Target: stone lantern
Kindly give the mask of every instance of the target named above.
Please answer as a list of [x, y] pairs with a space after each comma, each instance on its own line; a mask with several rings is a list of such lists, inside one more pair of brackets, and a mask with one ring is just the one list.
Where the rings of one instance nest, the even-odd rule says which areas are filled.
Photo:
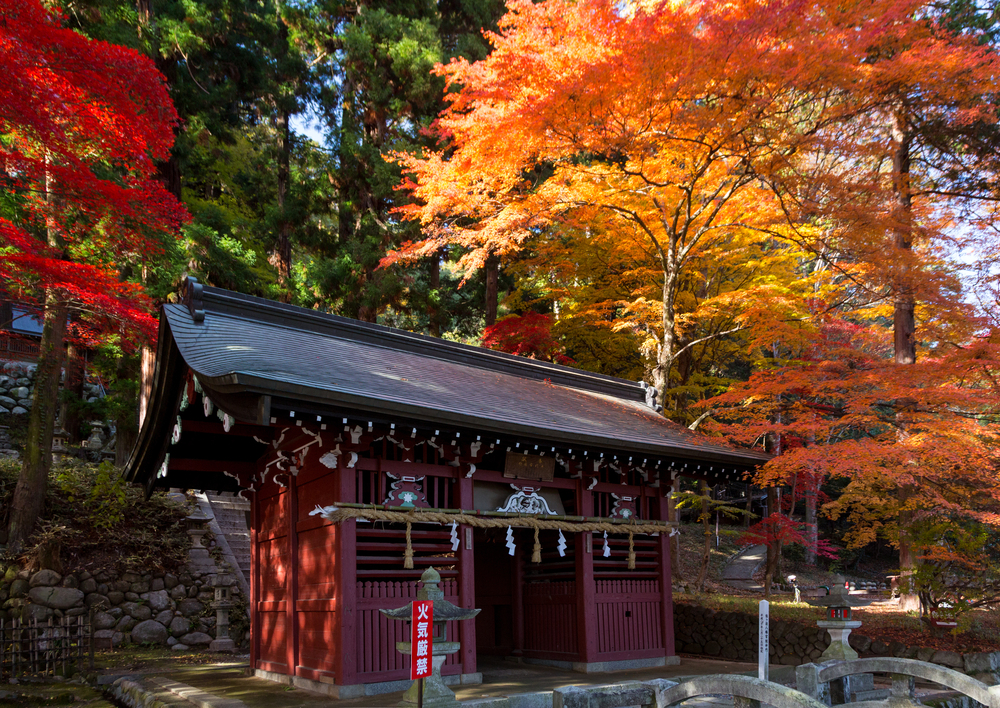
[[[858, 658], [858, 654], [849, 644], [849, 634], [862, 625], [861, 621], [852, 619], [852, 608], [870, 606], [871, 601], [850, 595], [849, 584], [842, 578], [838, 578], [838, 582], [830, 593], [824, 597], [806, 600], [810, 605], [826, 608], [825, 618], [817, 622], [818, 626], [827, 630], [831, 638], [831, 644], [820, 657], [819, 662], [854, 660]], [[830, 683], [830, 694], [828, 703], [833, 705], [883, 699], [888, 697], [888, 692], [875, 689], [873, 674], [868, 673], [848, 676]]]
[[234, 581], [232, 576], [226, 572], [210, 575], [210, 582], [214, 589], [214, 601], [210, 604], [216, 611], [215, 639], [209, 644], [209, 651], [216, 652], [227, 652], [231, 653], [235, 651], [235, 644], [229, 635], [229, 613], [234, 604], [231, 598], [231, 589]]
[[105, 441], [103, 436], [101, 433], [99, 428], [95, 427], [91, 433], [87, 441], [82, 444], [87, 450], [98, 451], [103, 447]]
[[60, 426], [52, 433], [52, 446], [51, 450], [53, 454], [67, 453], [70, 442], [70, 434]]
[[214, 518], [206, 515], [199, 508], [187, 516], [186, 521], [188, 527], [187, 534], [192, 538], [192, 546], [188, 552], [189, 565], [202, 573], [212, 573], [217, 571], [215, 564], [209, 553], [209, 549], [203, 546], [203, 537], [210, 532], [206, 525]]
[[820, 657], [822, 661], [831, 660], [852, 660], [858, 658], [858, 654], [849, 644], [848, 639], [851, 631], [861, 626], [862, 622], [852, 620], [852, 608], [869, 606], [872, 602], [849, 594], [848, 583], [841, 578], [827, 596], [807, 600], [808, 604], [826, 608], [825, 618], [816, 622], [819, 627], [827, 630], [831, 638], [831, 644]]
[[[422, 588], [418, 591], [417, 600], [429, 600], [433, 602], [433, 623], [435, 631], [432, 637], [432, 675], [425, 680], [422, 701], [423, 708], [457, 708], [459, 704], [454, 693], [444, 684], [441, 675], [441, 667], [449, 654], [456, 653], [460, 648], [460, 642], [447, 641], [447, 621], [472, 619], [479, 614], [480, 609], [466, 609], [458, 607], [444, 599], [444, 593], [438, 586], [441, 581], [440, 574], [432, 567], [425, 570], [421, 577]], [[415, 708], [418, 704], [419, 680], [414, 680], [398, 705], [401, 708]], [[389, 618], [404, 621], [410, 621], [412, 617], [412, 602], [405, 606], [392, 610], [379, 610], [382, 614]], [[397, 642], [396, 646], [401, 653], [410, 655], [412, 651], [411, 642]]]

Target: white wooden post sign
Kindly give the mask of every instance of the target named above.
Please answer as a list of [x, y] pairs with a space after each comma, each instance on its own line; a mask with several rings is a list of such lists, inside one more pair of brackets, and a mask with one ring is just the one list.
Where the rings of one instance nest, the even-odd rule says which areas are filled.
[[758, 677], [762, 680], [769, 680], [769, 602], [766, 600], [761, 600], [759, 604], [759, 640], [758, 663]]

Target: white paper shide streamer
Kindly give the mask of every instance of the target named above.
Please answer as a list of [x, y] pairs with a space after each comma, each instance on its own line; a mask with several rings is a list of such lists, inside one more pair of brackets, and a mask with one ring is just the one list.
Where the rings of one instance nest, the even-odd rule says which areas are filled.
[[516, 546], [514, 540], [512, 528], [508, 525], [506, 536], [506, 545], [509, 550], [509, 555], [512, 556], [515, 554], [515, 550]]
[[452, 545], [452, 551], [457, 551], [460, 544], [459, 537], [457, 531], [457, 522], [452, 522], [451, 527], [450, 538]]
[[558, 532], [558, 539], [557, 550], [560, 557], [565, 557], [566, 553], [567, 543], [561, 529]]
[[610, 548], [608, 542], [608, 533], [606, 530], [603, 535], [603, 552], [602, 554], [604, 558], [610, 557], [611, 553]]

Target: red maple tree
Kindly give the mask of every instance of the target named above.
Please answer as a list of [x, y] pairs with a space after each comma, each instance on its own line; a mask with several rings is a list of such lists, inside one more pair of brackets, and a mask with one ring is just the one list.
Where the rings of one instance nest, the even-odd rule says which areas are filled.
[[177, 118], [162, 78], [149, 59], [130, 49], [88, 39], [61, 26], [61, 18], [34, 0], [0, 0], [0, 153], [0, 272], [9, 296], [34, 305], [45, 318], [24, 462], [10, 511], [8, 544], [16, 551], [31, 532], [41, 508], [51, 455], [51, 442], [68, 315], [75, 312], [74, 335], [88, 337], [113, 329], [125, 345], [146, 341], [155, 333], [150, 304], [138, 285], [124, 281], [123, 273], [141, 270], [162, 255], [165, 241], [175, 236], [186, 212], [155, 178], [155, 161], [167, 158]]
[[533, 312], [529, 312], [523, 315], [510, 315], [485, 328], [482, 341], [484, 347], [522, 356], [567, 365], [574, 364], [573, 360], [562, 352], [562, 346], [552, 334], [553, 317], [549, 315]]

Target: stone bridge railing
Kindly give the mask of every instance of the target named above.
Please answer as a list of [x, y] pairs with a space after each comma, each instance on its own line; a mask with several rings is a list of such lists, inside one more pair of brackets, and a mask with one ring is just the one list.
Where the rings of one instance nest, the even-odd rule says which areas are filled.
[[750, 708], [765, 704], [779, 708], [828, 708], [826, 704], [800, 692], [782, 685], [742, 675], [709, 675], [685, 681], [679, 684], [668, 680], [661, 680], [594, 687], [566, 687], [554, 690], [552, 708], [630, 708], [634, 706], [645, 708], [665, 708], [689, 699], [704, 696], [731, 695], [734, 699], [736, 708]]
[[553, 692], [552, 708], [666, 708], [686, 700], [703, 696], [734, 696], [734, 708], [759, 708], [762, 704], [779, 708], [828, 708], [830, 704], [831, 684], [864, 674], [887, 673], [892, 674], [892, 687], [888, 700], [847, 703], [844, 708], [906, 708], [917, 705], [914, 696], [914, 680], [919, 678], [962, 693], [988, 708], [1000, 708], [1000, 686], [988, 686], [958, 671], [937, 665], [908, 659], [890, 658], [868, 658], [849, 661], [835, 661], [797, 666], [796, 674], [798, 690], [753, 677], [738, 675], [712, 675], [694, 678], [679, 684], [669, 680], [661, 680], [594, 687], [564, 687]]
[[825, 704], [814, 698], [794, 689], [775, 683], [748, 676], [736, 675], [709, 675], [689, 680], [658, 692], [655, 704], [656, 708], [665, 708], [685, 700], [701, 696], [716, 695], [733, 695], [735, 708], [755, 708], [763, 704], [769, 705], [775, 708], [828, 708]]
[[[930, 663], [909, 659], [885, 657], [800, 665], [796, 670], [796, 683], [799, 690], [815, 699], [828, 702], [832, 683], [863, 674], [887, 673], [892, 675], [892, 685], [888, 702], [889, 708], [900, 708], [914, 704], [914, 679], [919, 678], [962, 693], [988, 708], [1000, 708], [1000, 686], [988, 686], [956, 670]], [[861, 701], [849, 704], [856, 708], [874, 708], [888, 705], [884, 701]]]

